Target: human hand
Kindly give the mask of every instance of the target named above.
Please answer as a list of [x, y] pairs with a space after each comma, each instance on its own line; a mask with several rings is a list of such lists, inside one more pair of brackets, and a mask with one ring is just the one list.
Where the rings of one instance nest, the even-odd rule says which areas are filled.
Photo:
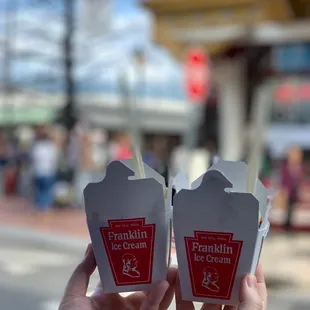
[[[259, 264], [255, 275], [249, 275], [244, 278], [241, 285], [239, 300], [240, 302], [239, 306], [225, 306], [222, 310], [266, 310], [267, 304], [267, 290], [264, 277], [262, 268], [260, 264]], [[183, 301], [181, 295], [179, 276], [178, 278], [177, 276], [175, 292], [176, 298], [176, 310], [194, 310], [195, 308], [192, 302], [188, 301]], [[223, 305], [207, 304], [203, 304], [200, 310], [221, 310]]]
[[64, 296], [59, 307], [59, 310], [126, 310], [165, 310], [169, 308], [174, 295], [174, 285], [177, 273], [177, 269], [173, 268], [168, 269], [167, 281], [159, 281], [150, 292], [137, 292], [123, 298], [119, 293], [115, 293], [105, 294], [100, 282], [94, 293], [88, 298], [86, 294], [90, 278], [96, 267], [96, 263], [92, 247], [90, 244], [86, 251], [84, 259], [77, 267], [73, 273], [67, 285]]

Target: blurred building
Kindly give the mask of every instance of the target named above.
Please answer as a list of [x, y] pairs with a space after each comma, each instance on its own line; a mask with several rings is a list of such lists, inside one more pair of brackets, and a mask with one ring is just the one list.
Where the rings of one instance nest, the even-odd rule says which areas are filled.
[[[63, 95], [57, 91], [51, 94], [29, 92], [15, 92], [5, 96], [11, 104], [7, 106], [0, 104], [0, 126], [12, 124], [16, 125], [33, 124], [51, 122], [56, 119], [58, 112], [63, 105]], [[141, 116], [141, 125], [144, 132], [159, 133], [181, 134], [184, 123], [186, 119], [187, 106], [184, 100], [177, 99], [145, 97], [137, 100]], [[126, 125], [126, 115], [124, 115], [122, 108], [122, 95], [117, 93], [114, 94], [102, 92], [94, 93], [80, 94], [77, 101], [77, 107], [83, 119], [87, 119], [91, 123], [96, 126], [104, 128], [111, 131], [118, 130]], [[0, 92], [0, 103], [4, 101], [4, 94]], [[134, 100], [131, 97], [126, 100]]]
[[[187, 106], [178, 80], [180, 68], [166, 51], [151, 44], [149, 37], [151, 20], [149, 14], [130, 5], [123, 9], [123, 5], [115, 6], [116, 2], [112, 0], [96, 1], [75, 2], [76, 8], [68, 10], [69, 14], [65, 14], [62, 1], [43, 2], [39, 1], [5, 1], [10, 9], [10, 14], [3, 7], [0, 11], [4, 21], [0, 26], [0, 45], [7, 48], [0, 49], [0, 57], [3, 68], [0, 73], [0, 127], [24, 125], [32, 125], [53, 122], [56, 118], [58, 122], [66, 120], [63, 109], [66, 100], [64, 92], [67, 84], [64, 72], [64, 57], [63, 39], [69, 27], [65, 17], [74, 15], [75, 23], [73, 58], [74, 77], [70, 80], [74, 81], [75, 107], [82, 121], [93, 127], [102, 127], [110, 133], [125, 129], [127, 116], [123, 110], [123, 101], [131, 101], [139, 107], [139, 125], [144, 134], [153, 134], [180, 135], [187, 117]], [[137, 49], [142, 50], [146, 59], [143, 68], [139, 68], [134, 55]], [[124, 93], [119, 81], [124, 74], [126, 88], [130, 88], [130, 93]], [[47, 19], [52, 21], [43, 30], [42, 25]], [[7, 27], [11, 31], [4, 31]]]
[[[292, 83], [283, 90], [283, 82], [290, 78], [310, 77], [310, 51], [306, 44], [299, 42], [307, 42], [310, 37], [309, 28], [310, 23], [306, 20], [310, 13], [310, 2], [293, 0], [190, 0], [149, 0], [144, 5], [153, 12], [155, 17], [155, 26], [154, 35], [156, 42], [166, 47], [182, 63], [188, 49], [194, 46], [199, 46], [206, 50], [213, 63], [212, 77], [217, 90], [215, 104], [208, 108], [206, 115], [210, 116], [205, 122], [205, 131], [212, 131], [216, 128], [220, 151], [223, 157], [231, 160], [243, 158], [244, 143], [246, 142], [248, 130], [243, 130], [249, 126], [251, 106], [255, 98], [255, 93], [258, 87], [272, 83], [270, 98], [274, 103], [270, 127], [268, 131], [268, 147], [274, 148], [274, 153], [280, 154], [290, 144], [297, 143], [302, 144], [306, 143], [304, 131], [297, 122], [283, 122], [279, 125], [279, 118], [275, 117], [279, 110], [288, 110], [281, 103], [280, 97], [287, 95], [290, 90]], [[307, 97], [308, 90], [306, 86], [298, 85], [302, 87], [303, 98]], [[307, 113], [299, 112], [300, 117], [305, 119]], [[289, 130], [293, 130], [294, 134], [287, 136]], [[291, 102], [291, 98], [285, 100]], [[302, 126], [306, 126], [306, 120]]]
[[298, 188], [298, 195], [293, 218], [293, 225], [301, 229], [309, 229], [310, 213], [310, 198], [309, 194], [310, 174], [310, 43], [310, 19], [310, 1], [287, 0], [151, 0], [144, 4], [154, 13], [155, 19], [154, 37], [157, 43], [166, 47], [183, 64], [187, 50], [194, 46], [203, 48], [211, 57], [212, 67], [213, 86], [216, 90], [207, 103], [205, 123], [201, 129], [205, 136], [216, 134], [220, 153], [224, 159], [237, 160], [243, 159], [248, 146], [248, 141], [257, 134], [251, 130], [251, 113], [253, 103], [271, 105], [269, 123], [266, 129], [266, 149], [268, 156], [263, 159], [261, 176], [265, 184], [280, 189], [277, 193], [271, 217], [272, 224], [285, 224], [288, 203], [286, 190], [281, 184], [281, 161], [286, 158], [288, 148], [296, 146], [303, 150], [307, 174]]
[[[51, 121], [55, 118], [57, 109], [62, 105], [63, 97], [61, 94], [46, 94], [41, 92], [22, 90], [17, 90], [8, 94], [7, 94], [0, 90], [0, 126], [15, 125], [21, 125], [42, 123]], [[3, 104], [4, 102], [8, 102], [8, 104]]]

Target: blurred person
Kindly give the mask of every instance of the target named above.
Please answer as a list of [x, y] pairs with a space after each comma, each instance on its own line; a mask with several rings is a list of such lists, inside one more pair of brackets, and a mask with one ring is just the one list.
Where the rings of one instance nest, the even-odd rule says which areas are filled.
[[77, 149], [73, 150], [72, 147], [73, 134], [69, 135], [65, 127], [61, 126], [53, 126], [53, 138], [56, 144], [59, 153], [57, 169], [57, 174], [55, 186], [55, 207], [60, 208], [71, 206], [73, 198], [72, 192], [73, 192], [74, 169], [76, 164], [75, 159], [72, 155], [78, 153]]
[[72, 169], [76, 169], [79, 163], [79, 154], [80, 138], [82, 134], [83, 130], [83, 127], [78, 124], [71, 132], [68, 143], [69, 143], [68, 148], [68, 152], [67, 157], [68, 155], [68, 161]]
[[117, 140], [115, 135], [113, 135], [109, 140], [108, 138], [107, 145], [107, 164], [108, 164], [113, 161], [114, 161], [117, 156], [118, 144]]
[[8, 163], [8, 158], [9, 156], [7, 142], [7, 138], [3, 132], [1, 130], [0, 132], [0, 195], [3, 195], [5, 191], [4, 192], [5, 179], [4, 174], [5, 176], [5, 169]]
[[[91, 166], [89, 170], [89, 182], [100, 182], [103, 178], [104, 170], [108, 162], [107, 138], [106, 133], [99, 129], [94, 129], [89, 132], [89, 148], [90, 156], [89, 161], [90, 159]], [[83, 187], [85, 188], [87, 184]]]
[[92, 131], [91, 135], [92, 143], [92, 159], [94, 163], [96, 171], [96, 175], [101, 176], [103, 171], [107, 165], [108, 159], [107, 139], [107, 135], [105, 131], [100, 129], [97, 129]]
[[171, 156], [171, 169], [172, 175], [176, 175], [179, 172], [184, 170], [184, 163], [187, 162], [188, 158], [188, 153], [184, 145], [179, 145], [173, 149]]
[[95, 166], [93, 155], [93, 142], [91, 132], [88, 130], [82, 130], [79, 135], [78, 151], [79, 157], [78, 162], [75, 179], [75, 199], [76, 207], [80, 208], [84, 208], [84, 203], [83, 192], [85, 188], [89, 183], [94, 182], [94, 175], [96, 171]]
[[116, 143], [114, 151], [115, 152], [115, 156], [114, 160], [122, 160], [132, 158], [133, 153], [132, 155], [130, 144], [131, 143], [130, 139], [131, 140], [130, 136], [126, 133], [120, 133], [116, 138]]
[[169, 167], [167, 159], [168, 142], [168, 138], [160, 136], [155, 136], [157, 137], [154, 137], [151, 143], [150, 149], [147, 151], [143, 152], [143, 161], [147, 164], [153, 169], [165, 178], [167, 184], [168, 180]]
[[150, 141], [148, 149], [142, 152], [143, 160], [145, 163], [165, 178], [166, 183], [168, 183], [169, 171], [169, 167], [167, 159], [168, 142], [166, 138], [157, 136], [158, 137], [153, 137]]
[[[177, 268], [170, 267], [167, 274], [167, 279], [157, 282], [151, 291], [147, 292], [136, 292], [124, 297], [117, 293], [106, 294], [103, 289], [103, 286], [100, 282], [92, 295], [88, 296], [87, 292], [91, 276], [95, 270], [97, 265], [92, 247], [88, 245], [85, 256], [76, 268], [68, 282], [58, 310], [101, 310], [99, 309], [109, 310], [168, 310], [175, 294], [176, 305], [175, 310], [192, 310], [195, 308], [193, 302], [182, 300], [180, 282]], [[223, 310], [267, 310], [267, 290], [261, 265], [258, 265], [257, 270], [255, 275], [248, 275], [243, 278], [240, 289], [239, 300], [239, 305], [235, 307], [229, 306], [225, 306]], [[221, 310], [223, 305], [207, 304], [203, 304], [200, 310]]]
[[15, 158], [11, 158], [8, 163], [5, 169], [4, 177], [5, 181], [4, 191], [6, 195], [10, 196], [15, 195], [17, 194], [18, 174], [19, 174], [18, 164]]
[[8, 150], [7, 145], [8, 141], [6, 136], [1, 130], [0, 133], [0, 165], [4, 167], [8, 160]]
[[112, 138], [108, 141], [107, 142], [107, 165], [111, 162], [116, 160], [120, 160], [130, 158], [132, 157], [130, 146], [130, 137], [125, 133], [115, 133], [117, 134], [113, 134]]
[[59, 151], [55, 142], [51, 138], [47, 126], [40, 126], [37, 128], [36, 137], [30, 155], [33, 174], [34, 190], [34, 197], [36, 208], [40, 211], [48, 211], [52, 205], [54, 201], [54, 188], [58, 166]]
[[305, 175], [305, 167], [303, 161], [303, 152], [298, 146], [294, 146], [289, 148], [287, 154], [287, 158], [283, 164], [281, 168], [281, 182], [282, 188], [286, 191], [288, 199], [287, 214], [286, 222], [285, 223], [285, 227], [286, 231], [291, 231], [292, 227], [292, 219], [295, 207], [298, 200], [298, 193], [301, 184], [304, 179]]
[[18, 167], [18, 155], [16, 142], [13, 136], [3, 135], [2, 144], [3, 142], [2, 149], [2, 165], [3, 163], [2, 170], [2, 186], [3, 194], [8, 195], [15, 195], [17, 190]]
[[156, 156], [153, 151], [153, 147], [154, 137], [152, 138], [146, 138], [144, 142], [142, 154], [143, 160], [147, 165], [154, 169], [154, 168], [156, 165]]
[[268, 150], [267, 148], [266, 150], [265, 148], [264, 153], [261, 159], [261, 165], [260, 174], [260, 178], [264, 179], [265, 178], [270, 177], [272, 168], [272, 159], [269, 151]]
[[210, 160], [210, 155], [206, 148], [196, 148], [188, 151], [184, 145], [180, 145], [173, 151], [171, 159], [172, 172], [174, 176], [181, 171], [187, 171], [187, 175], [190, 182], [195, 181], [203, 173], [209, 168]]
[[207, 148], [198, 148], [193, 150], [190, 154], [190, 157], [188, 165], [189, 172], [188, 174], [190, 183], [194, 181], [198, 178], [205, 172], [206, 172], [209, 167], [210, 161], [210, 153], [205, 149]]
[[30, 154], [30, 150], [33, 143], [34, 137], [34, 133], [31, 127], [22, 126], [18, 128], [16, 133], [18, 141], [18, 164], [19, 168], [18, 183], [18, 194], [24, 197], [31, 198], [32, 189], [31, 182], [28, 181], [31, 179], [31, 175]]

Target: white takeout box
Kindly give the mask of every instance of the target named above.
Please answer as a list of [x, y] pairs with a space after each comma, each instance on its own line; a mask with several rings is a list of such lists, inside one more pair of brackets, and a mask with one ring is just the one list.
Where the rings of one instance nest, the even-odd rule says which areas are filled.
[[98, 183], [92, 183], [87, 186], [84, 191], [85, 204], [88, 226], [103, 288], [106, 293], [139, 291], [144, 290], [150, 290], [155, 282], [166, 279], [167, 271], [170, 255], [170, 238], [171, 206], [170, 202], [171, 194], [167, 192], [164, 178], [148, 166], [144, 164], [146, 179], [135, 179], [134, 161], [131, 159], [120, 161], [114, 161], [108, 165], [104, 179]]
[[[241, 162], [220, 161], [194, 182], [190, 186], [183, 174], [175, 179], [177, 193], [174, 198], [173, 217], [174, 233], [180, 277], [182, 296], [184, 300], [231, 305], [237, 305], [239, 301], [239, 293], [241, 281], [246, 274], [255, 272], [259, 259], [263, 243], [269, 229], [268, 215], [270, 203], [267, 198], [269, 193], [258, 179], [255, 195], [246, 193], [247, 171], [247, 165]], [[263, 223], [259, 225], [260, 214], [263, 218]]]

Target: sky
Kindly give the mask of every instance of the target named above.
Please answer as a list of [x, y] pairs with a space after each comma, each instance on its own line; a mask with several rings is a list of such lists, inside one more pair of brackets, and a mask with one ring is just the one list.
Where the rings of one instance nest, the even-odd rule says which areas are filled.
[[142, 1], [136, 0], [127, 0], [129, 1], [123, 0], [115, 0], [113, 4], [115, 13], [118, 14], [126, 14], [130, 15], [131, 14], [136, 15], [134, 14], [139, 14], [143, 9], [140, 8], [139, 5]]
[[[106, 10], [111, 18], [105, 18], [106, 23], [102, 23], [102, 15], [98, 16], [98, 32], [93, 32], [89, 35], [89, 26], [87, 16], [87, 10], [83, 9], [83, 0], [78, 0], [77, 11], [77, 35], [75, 41], [76, 78], [79, 91], [100, 92], [98, 91], [117, 92], [117, 82], [120, 74], [125, 74], [133, 87], [142, 79], [133, 60], [133, 52], [137, 49], [144, 49], [146, 57], [146, 63], [143, 80], [147, 85], [146, 89], [150, 96], [161, 96], [182, 99], [184, 95], [182, 88], [182, 74], [179, 64], [170, 56], [168, 51], [152, 42], [152, 15], [139, 5], [142, 0], [105, 0], [112, 1], [111, 11]], [[25, 59], [14, 59], [12, 74], [15, 83], [24, 87], [30, 87], [45, 91], [60, 91], [63, 87], [63, 82], [61, 42], [64, 30], [62, 20], [63, 0], [8, 0], [14, 7], [14, 1], [18, 3], [18, 32], [15, 48], [19, 51], [25, 51], [36, 56]], [[91, 13], [91, 20], [97, 20], [94, 12], [103, 11], [97, 9]], [[0, 23], [0, 38], [3, 37], [3, 24]], [[4, 0], [0, 0], [0, 9], [3, 13]], [[45, 84], [43, 76], [47, 76]]]

